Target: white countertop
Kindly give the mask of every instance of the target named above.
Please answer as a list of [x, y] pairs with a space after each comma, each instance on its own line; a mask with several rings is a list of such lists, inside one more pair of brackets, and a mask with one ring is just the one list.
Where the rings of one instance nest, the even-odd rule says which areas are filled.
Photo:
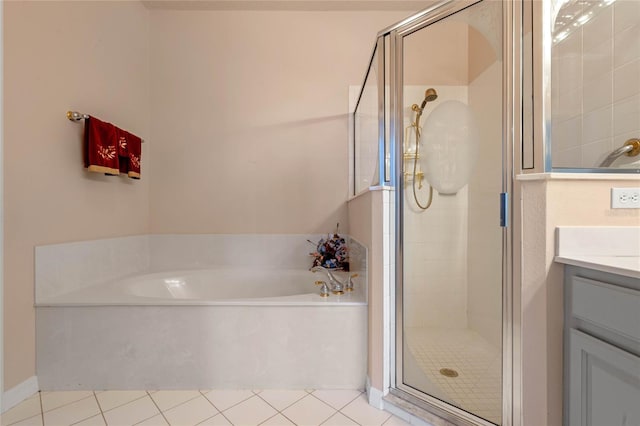
[[640, 278], [640, 256], [601, 256], [579, 255], [565, 255], [563, 256], [557, 256], [553, 259], [559, 263], [592, 269], [595, 270], [635, 278]]
[[599, 227], [557, 227], [556, 232], [556, 255], [554, 259], [557, 262], [640, 279], [640, 226], [624, 227], [613, 227], [601, 226]]

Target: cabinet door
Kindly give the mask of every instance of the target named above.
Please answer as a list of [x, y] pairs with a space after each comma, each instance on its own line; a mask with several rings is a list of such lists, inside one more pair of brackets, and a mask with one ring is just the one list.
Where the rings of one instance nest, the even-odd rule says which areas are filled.
[[572, 328], [570, 333], [570, 357], [569, 426], [640, 426], [640, 358]]

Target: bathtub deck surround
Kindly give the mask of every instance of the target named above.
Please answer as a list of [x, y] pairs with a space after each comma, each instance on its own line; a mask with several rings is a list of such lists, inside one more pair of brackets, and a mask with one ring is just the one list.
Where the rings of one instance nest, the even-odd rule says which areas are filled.
[[[39, 246], [35, 250], [35, 305], [41, 305], [56, 297], [86, 288], [109, 283], [127, 277], [166, 271], [220, 268], [242, 268], [276, 270], [308, 270], [313, 262], [308, 241], [319, 241], [324, 235], [290, 234], [192, 234], [187, 235], [165, 234], [154, 234]], [[352, 273], [358, 273], [362, 281], [366, 283], [366, 248], [352, 237], [347, 237]]]
[[[353, 292], [323, 298], [314, 284], [315, 275], [309, 271], [308, 236], [184, 235], [146, 236], [39, 247], [36, 253], [36, 325], [37, 373], [42, 390], [244, 388], [330, 389], [363, 387], [366, 373], [367, 343], [366, 249], [352, 238], [351, 274], [357, 273]], [[141, 250], [138, 265], [148, 265], [147, 272], [114, 278], [115, 273], [104, 268], [98, 275], [89, 273], [92, 264], [123, 260], [107, 254], [119, 251], [118, 243], [134, 246]], [[100, 282], [87, 282], [97, 275]], [[82, 251], [82, 244], [92, 247]]]
[[340, 307], [336, 306], [139, 306], [37, 307], [37, 372], [41, 390], [141, 389], [238, 388], [338, 389], [362, 387], [365, 381], [366, 359], [366, 305]]

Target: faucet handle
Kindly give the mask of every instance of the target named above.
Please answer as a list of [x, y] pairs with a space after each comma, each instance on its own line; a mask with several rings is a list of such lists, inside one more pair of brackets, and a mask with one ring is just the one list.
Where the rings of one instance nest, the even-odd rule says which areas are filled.
[[356, 273], [351, 275], [350, 275], [347, 282], [345, 286], [345, 291], [349, 292], [354, 291], [354, 284], [352, 280], [354, 278], [359, 276], [360, 275]]
[[320, 296], [323, 297], [327, 297], [330, 295], [330, 291], [328, 286], [326, 282], [322, 281], [320, 281], [321, 285]]

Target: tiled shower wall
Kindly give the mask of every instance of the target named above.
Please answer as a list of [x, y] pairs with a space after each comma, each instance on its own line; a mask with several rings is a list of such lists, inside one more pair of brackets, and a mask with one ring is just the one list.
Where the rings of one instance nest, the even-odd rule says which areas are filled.
[[[565, 39], [552, 46], [552, 124], [551, 141], [554, 167], [596, 167], [613, 150], [621, 146], [631, 137], [640, 138], [640, 36], [640, 0], [618, 0], [609, 5], [596, 6], [591, 9], [594, 14], [593, 18], [581, 27], [577, 28]], [[637, 161], [637, 157], [633, 158], [623, 157], [616, 161], [615, 166]]]
[[[434, 190], [432, 206], [424, 212], [416, 207], [411, 188], [412, 182], [410, 177], [406, 182], [404, 198], [404, 288], [405, 295], [404, 324], [408, 327], [467, 328], [467, 237], [468, 215], [468, 191], [466, 186], [455, 195], [442, 196]], [[444, 100], [457, 100], [468, 103], [468, 88], [464, 86], [434, 86], [439, 96], [435, 103], [425, 108], [425, 112], [421, 120], [421, 126], [424, 127], [430, 113]], [[411, 110], [410, 105], [421, 101], [428, 86], [410, 86], [404, 85], [405, 118], [404, 129], [415, 118]], [[423, 182], [423, 188], [417, 190], [417, 195], [422, 205], [428, 201], [428, 183]], [[405, 170], [412, 170], [412, 161], [406, 160]]]

